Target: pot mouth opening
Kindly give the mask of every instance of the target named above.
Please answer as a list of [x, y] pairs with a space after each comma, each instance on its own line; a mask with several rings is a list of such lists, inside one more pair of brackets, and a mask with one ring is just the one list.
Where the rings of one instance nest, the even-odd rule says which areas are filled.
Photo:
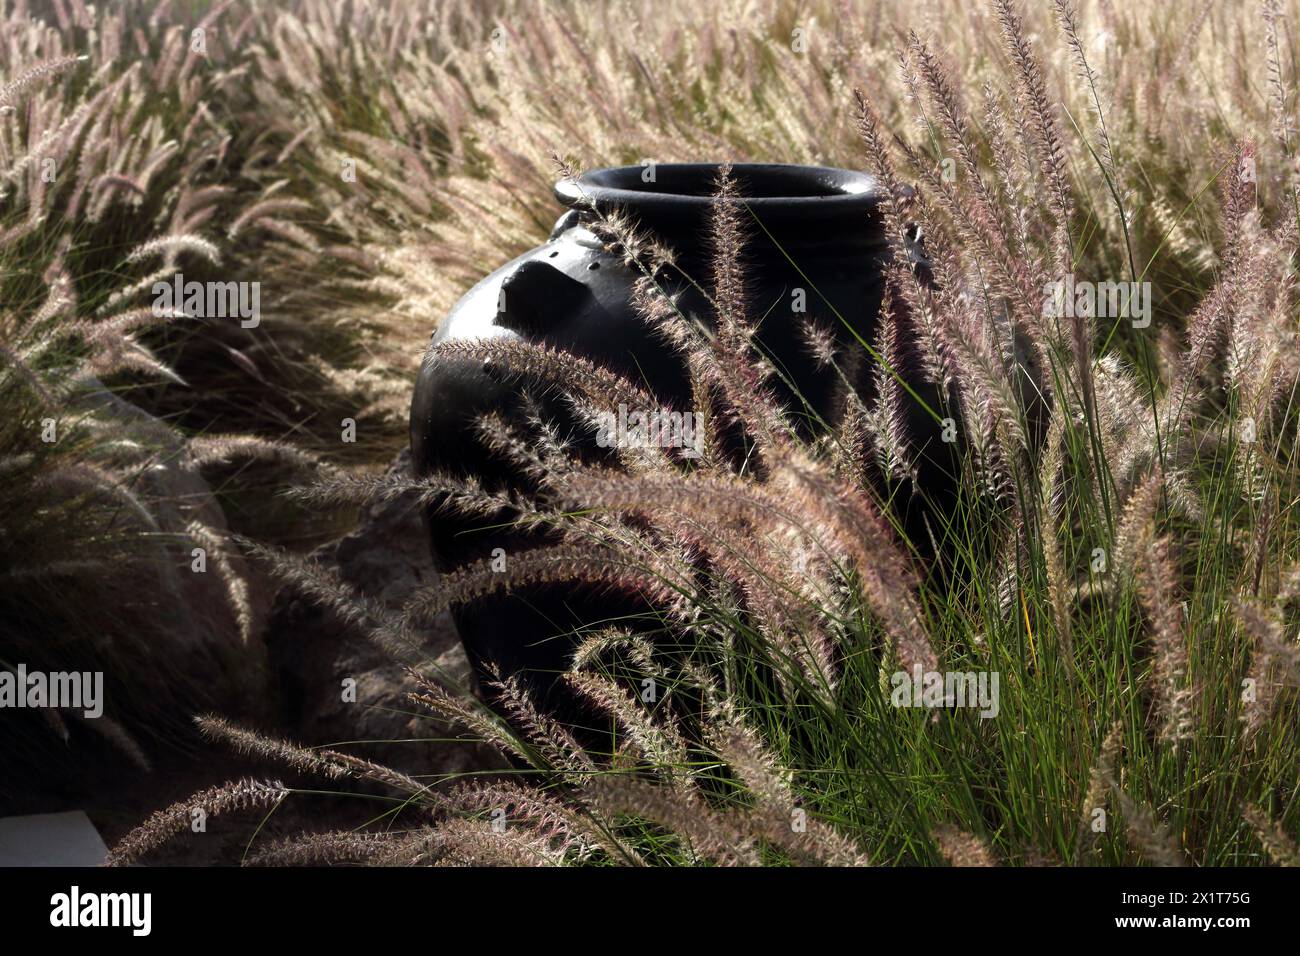
[[[561, 204], [582, 211], [594, 203], [602, 213], [619, 206], [654, 224], [678, 220], [697, 220], [713, 206], [716, 178], [721, 166], [711, 163], [624, 166], [592, 170], [557, 183], [554, 191]], [[867, 173], [829, 167], [778, 164], [734, 163], [732, 170], [740, 198], [761, 220], [810, 218], [823, 220], [856, 217], [876, 210], [883, 194], [878, 181]]]

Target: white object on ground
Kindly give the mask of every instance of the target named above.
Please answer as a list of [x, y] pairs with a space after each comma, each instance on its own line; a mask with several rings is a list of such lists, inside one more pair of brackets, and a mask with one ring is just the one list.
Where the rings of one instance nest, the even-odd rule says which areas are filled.
[[105, 862], [108, 851], [96, 829], [82, 810], [59, 813], [0, 818], [0, 867], [31, 867], [54, 866], [87, 867], [99, 866]]

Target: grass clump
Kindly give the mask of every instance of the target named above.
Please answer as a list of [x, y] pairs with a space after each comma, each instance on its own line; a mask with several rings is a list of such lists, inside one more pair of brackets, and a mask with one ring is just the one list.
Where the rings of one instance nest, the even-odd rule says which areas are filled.
[[[934, 512], [936, 547], [948, 563], [928, 572], [882, 502], [931, 436], [908, 431], [910, 397], [886, 387], [867, 400], [846, 395], [844, 418], [810, 446], [772, 396], [746, 309], [741, 223], [747, 208], [724, 166], [715, 200], [710, 316], [681, 315], [646, 267], [638, 303], [690, 369], [705, 452], [693, 461], [660, 449], [622, 449], [615, 465], [586, 463], [542, 421], [484, 421], [483, 436], [538, 482], [530, 500], [509, 502], [473, 483], [433, 480], [460, 510], [494, 516], [506, 502], [528, 527], [549, 527], [556, 543], [513, 557], [505, 574], [473, 565], [414, 595], [401, 616], [364, 615], [374, 634], [394, 647], [446, 606], [556, 582], [634, 595], [653, 610], [583, 630], [566, 681], [611, 733], [596, 743], [545, 715], [511, 676], [496, 682], [500, 717], [428, 679], [416, 702], [458, 721], [536, 773], [533, 786], [474, 784], [449, 789], [386, 780], [395, 806], [417, 805], [433, 821], [290, 841], [264, 850], [263, 862], [675, 863], [1246, 864], [1290, 859], [1283, 836], [1295, 829], [1295, 547], [1289, 503], [1296, 499], [1295, 218], [1285, 201], [1271, 223], [1258, 212], [1244, 168], [1257, 147], [1241, 144], [1221, 181], [1217, 275], [1173, 342], [1150, 348], [1151, 330], [1118, 338], [1089, 312], [1045, 307], [1053, 280], [1089, 274], [1076, 239], [1081, 211], [1055, 103], [1017, 12], [995, 3], [1011, 88], [982, 91], [992, 121], [977, 131], [943, 61], [914, 35], [899, 56], [925, 136], [964, 169], [950, 182], [914, 146], [888, 140], [870, 98], [858, 95], [858, 127], [867, 164], [888, 188], [884, 222], [896, 252], [876, 356], [890, 356], [897, 336], [919, 357], [961, 431], [958, 507]], [[638, 385], [521, 344], [511, 365], [536, 384], [563, 392], [591, 429], [613, 401], [638, 394]], [[911, 678], [936, 672], [997, 680], [984, 712], [944, 698], [904, 707]], [[920, 224], [935, 281], [902, 266], [910, 224]], [[1123, 150], [1109, 141], [1096, 151], [1095, 175], [1114, 180]], [[1094, 84], [1069, 6], [1060, 19], [1087, 83]], [[603, 221], [622, 249], [647, 247], [624, 221]], [[742, 428], [748, 453], [729, 456], [720, 429]], [[319, 489], [323, 501], [367, 488], [338, 480]], [[914, 195], [898, 189], [906, 175], [922, 183]]]
[[[3, 663], [117, 664], [124, 735], [159, 711], [207, 709], [207, 686], [180, 687], [166, 672], [178, 643], [163, 625], [192, 547], [212, 550], [229, 631], [254, 642], [256, 580], [229, 528], [263, 541], [302, 544], [302, 517], [263, 493], [284, 466], [327, 473], [307, 499], [334, 506], [411, 492], [549, 531], [555, 544], [512, 560], [510, 574], [468, 566], [389, 612], [290, 553], [252, 546], [271, 569], [407, 660], [423, 685], [415, 704], [465, 727], [532, 771], [520, 782], [418, 780], [338, 751], [309, 750], [205, 718], [206, 736], [384, 802], [371, 825], [254, 848], [259, 863], [657, 863], [1246, 864], [1295, 861], [1298, 542], [1295, 263], [1298, 223], [1292, 4], [1164, 6], [967, 4], [914, 24], [911, 4], [660, 4], [648, 19], [633, 5], [452, 2], [419, 12], [402, 2], [285, 5], [0, 7], [0, 392]], [[408, 386], [430, 327], [474, 279], [547, 234], [556, 148], [614, 163], [720, 157], [867, 167], [889, 188], [886, 228], [897, 251], [919, 224], [935, 281], [894, 262], [869, 396], [845, 390], [842, 417], [810, 444], [773, 399], [744, 298], [744, 199], [724, 177], [717, 198], [709, 315], [680, 315], [646, 272], [638, 304], [689, 368], [706, 440], [700, 460], [636, 449], [597, 469], [540, 421], [485, 420], [482, 437], [537, 477], [535, 494], [511, 497], [468, 481], [396, 482], [359, 473], [401, 445]], [[432, 613], [510, 589], [562, 584], [635, 596], [642, 612], [581, 631], [567, 681], [603, 733], [562, 726], [505, 674], [491, 710], [429, 671], [412, 639]], [[913, 355], [959, 428], [956, 508], [932, 510], [932, 544], [908, 540], [887, 501], [914, 494], [915, 459], [928, 444], [890, 371]], [[261, 329], [154, 315], [145, 294], [159, 274], [264, 283], [267, 313]], [[560, 392], [589, 424], [640, 386], [543, 348], [520, 347], [510, 360], [528, 386]], [[192, 804], [216, 813], [273, 810], [295, 788], [247, 779], [159, 814], [117, 849], [119, 861], [139, 859], [178, 830]], [[966, 707], [897, 707], [898, 673], [998, 675], [996, 717]], [[1150, 324], [1044, 307], [1054, 282], [1150, 283]], [[145, 479], [159, 464], [215, 481], [222, 510], [194, 515]], [[603, 224], [619, 248], [657, 251], [617, 218]], [[718, 435], [735, 427], [754, 453], [736, 461]], [[232, 667], [218, 646], [194, 659], [200, 671]], [[362, 442], [339, 444], [342, 418], [357, 420]]]

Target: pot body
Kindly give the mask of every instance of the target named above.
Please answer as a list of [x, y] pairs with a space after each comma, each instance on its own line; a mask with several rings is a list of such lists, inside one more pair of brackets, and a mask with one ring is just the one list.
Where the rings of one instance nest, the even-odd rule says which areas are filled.
[[[636, 315], [631, 296], [639, 274], [606, 248], [590, 227], [597, 214], [619, 209], [675, 252], [677, 268], [706, 289], [712, 289], [708, 230], [714, 165], [691, 165], [653, 167], [649, 180], [642, 166], [597, 171], [557, 185], [557, 197], [568, 206], [547, 242], [501, 267], [476, 285], [437, 328], [431, 344], [495, 337], [516, 338], [564, 349], [632, 378], [675, 409], [688, 410], [690, 391], [681, 359]], [[839, 358], [847, 355], [856, 335], [873, 346], [888, 254], [875, 181], [864, 174], [818, 167], [739, 165], [732, 169], [748, 212], [743, 253], [750, 315], [762, 347], [802, 396], [802, 402], [776, 376], [774, 388], [790, 409], [811, 408], [831, 421], [840, 380], [832, 370], [817, 367], [801, 327], [809, 318], [834, 334]], [[474, 476], [491, 488], [526, 486], [529, 480], [486, 452], [476, 435], [475, 421], [485, 413], [517, 407], [525, 385], [503, 378], [487, 363], [437, 355], [424, 364], [414, 395], [410, 427], [416, 473], [445, 472]], [[485, 663], [522, 676], [542, 691], [567, 664], [573, 641], [563, 636], [579, 624], [591, 624], [627, 611], [605, 597], [551, 588], [495, 597], [460, 608], [454, 614], [469, 656], [481, 671]], [[483, 529], [494, 521], [460, 519], [433, 509], [428, 520], [435, 561], [445, 571], [504, 550], [505, 559], [541, 542], [513, 532]], [[694, 285], [668, 269], [661, 281], [684, 312], [710, 317], [709, 304]], [[855, 382], [868, 399], [873, 361], [866, 356]]]

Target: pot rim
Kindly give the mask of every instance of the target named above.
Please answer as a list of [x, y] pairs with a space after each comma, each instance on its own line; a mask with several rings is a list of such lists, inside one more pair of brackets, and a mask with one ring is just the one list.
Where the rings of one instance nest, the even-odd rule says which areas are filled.
[[[738, 163], [732, 166], [742, 200], [762, 222], [813, 220], [819, 224], [838, 220], [851, 221], [878, 215], [878, 207], [885, 194], [878, 180], [868, 173], [840, 168], [792, 164]], [[643, 181], [644, 165], [597, 168], [555, 183], [555, 196], [561, 204], [583, 212], [589, 199], [603, 214], [616, 206], [630, 211], [651, 225], [679, 222], [701, 223], [714, 205], [712, 182], [722, 164], [714, 163], [654, 164], [655, 182]]]

